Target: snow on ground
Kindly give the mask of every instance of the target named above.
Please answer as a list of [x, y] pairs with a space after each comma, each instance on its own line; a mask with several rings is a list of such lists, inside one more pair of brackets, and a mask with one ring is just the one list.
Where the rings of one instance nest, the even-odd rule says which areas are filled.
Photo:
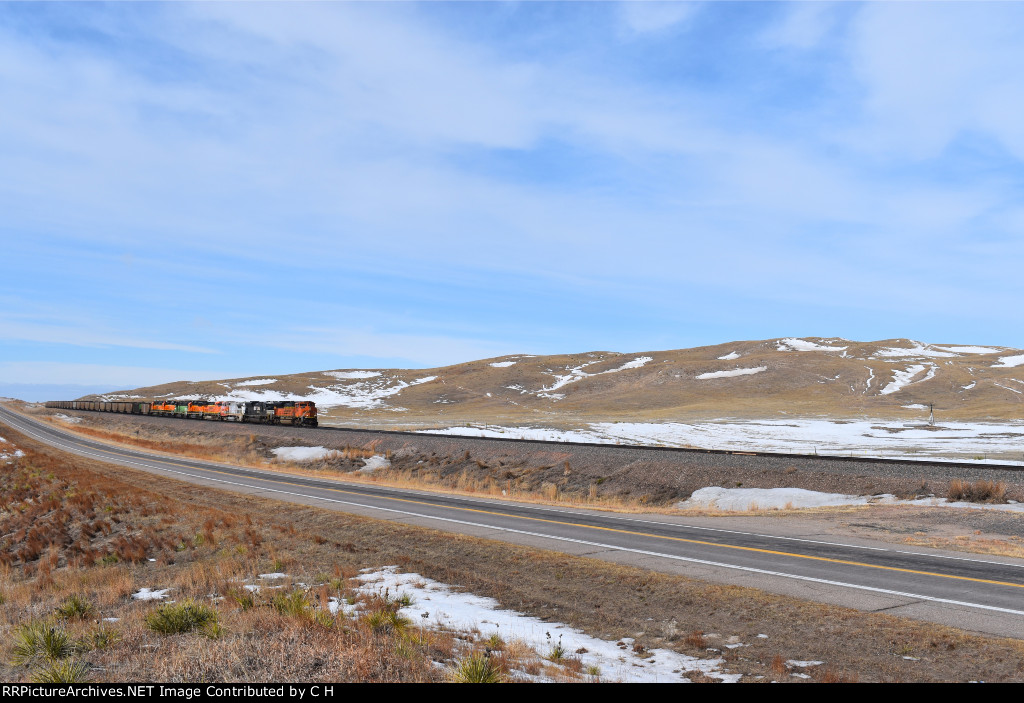
[[576, 366], [568, 368], [568, 374], [562, 375], [556, 375], [552, 372], [548, 372], [555, 376], [555, 381], [552, 385], [543, 387], [536, 392], [536, 396], [557, 400], [564, 398], [564, 394], [552, 393], [567, 385], [584, 379], [641, 367], [653, 360], [653, 357], [641, 356], [616, 368], [592, 374], [582, 371], [588, 366], [598, 363], [604, 359], [599, 359]]
[[333, 450], [329, 450], [321, 446], [312, 447], [308, 446], [289, 446], [276, 448], [271, 450], [277, 460], [282, 461], [297, 461], [301, 462], [319, 460], [327, 457], [337, 452]]
[[916, 376], [925, 370], [926, 366], [922, 364], [916, 364], [907, 367], [904, 371], [894, 370], [893, 375], [893, 380], [884, 388], [879, 393], [883, 395], [887, 395], [899, 391], [907, 385], [911, 383]]
[[383, 456], [379, 455], [376, 455], [364, 460], [364, 466], [359, 471], [363, 473], [371, 473], [376, 470], [390, 468], [391, 464], [390, 460]]
[[[970, 460], [987, 457], [979, 462], [1024, 464], [1024, 423], [985, 423], [941, 422], [933, 428], [918, 426], [907, 427], [903, 421], [862, 419], [846, 421], [804, 418], [789, 418], [782, 420], [740, 421], [721, 420], [691, 423], [590, 423], [587, 429], [561, 430], [540, 427], [464, 426], [422, 432], [456, 435], [516, 438], [538, 440], [657, 445], [745, 451], [760, 451], [788, 453], [923, 459]], [[1001, 459], [988, 459], [990, 455], [1003, 455]]]
[[901, 407], [909, 409], [916, 409], [923, 410], [928, 409], [928, 406], [919, 403], [910, 404], [901, 406]]
[[167, 597], [167, 595], [171, 589], [155, 589], [143, 588], [130, 596], [136, 600], [161, 600]]
[[914, 346], [911, 348], [884, 348], [875, 352], [875, 356], [891, 358], [896, 357], [957, 357], [959, 354], [940, 350], [941, 349], [926, 345], [919, 342], [911, 342]]
[[821, 345], [811, 341], [795, 338], [787, 338], [778, 340], [777, 351], [823, 351], [828, 352], [845, 350], [849, 347], [829, 346]]
[[935, 349], [961, 354], [991, 354], [999, 352], [1003, 350], [988, 347], [976, 346], [936, 346]]
[[235, 383], [234, 386], [236, 387], [265, 385], [277, 382], [277, 379], [269, 378], [264, 379], [257, 379]]
[[751, 375], [768, 370], [765, 366], [750, 368], [742, 368], [730, 370], [704, 373], [696, 376], [696, 380], [702, 380], [740, 376], [745, 375]]
[[401, 608], [400, 613], [414, 622], [434, 627], [463, 632], [478, 630], [484, 639], [496, 633], [506, 642], [518, 640], [529, 646], [542, 657], [546, 657], [556, 645], [561, 645], [567, 656], [578, 656], [585, 667], [598, 667], [602, 681], [643, 682], [687, 682], [683, 672], [696, 671], [724, 682], [736, 682], [741, 675], [722, 673], [723, 659], [700, 659], [664, 649], [646, 650], [642, 658], [631, 650], [632, 640], [621, 640], [624, 645], [590, 636], [581, 631], [556, 621], [546, 621], [514, 611], [502, 609], [497, 601], [469, 593], [455, 591], [452, 587], [414, 573], [397, 573], [397, 567], [386, 567], [380, 570], [364, 573], [358, 577], [364, 584], [359, 590], [364, 593], [389, 593], [393, 598], [405, 593], [413, 599], [412, 605]]
[[693, 492], [690, 498], [675, 505], [680, 509], [698, 508], [715, 509], [731, 511], [762, 510], [860, 505], [864, 505], [870, 502], [892, 502], [892, 495], [871, 497], [819, 492], [797, 488], [750, 489], [736, 488], [706, 487]]
[[1024, 504], [1017, 503], [997, 504], [987, 504], [949, 501], [943, 498], [930, 497], [911, 500], [900, 500], [889, 494], [862, 496], [821, 492], [795, 488], [750, 489], [738, 488], [706, 487], [693, 492], [690, 498], [675, 505], [681, 509], [714, 509], [728, 511], [769, 510], [845, 506], [875, 504], [892, 504], [922, 506], [936, 506], [996, 510], [1024, 513]]
[[7, 445], [8, 451], [0, 451], [0, 460], [5, 464], [11, 463], [16, 459], [24, 456], [24, 452], [11, 443], [4, 437], [0, 437], [0, 443]]
[[374, 378], [382, 375], [381, 373], [376, 371], [325, 371], [322, 375], [330, 376], [339, 379], [361, 379]]
[[717, 357], [720, 360], [732, 360], [740, 358], [740, 354], [735, 352], [731, 352], [723, 356]]
[[268, 390], [247, 390], [235, 389], [226, 395], [217, 397], [216, 400], [257, 401], [310, 400], [317, 404], [318, 408], [328, 408], [338, 406], [367, 409], [384, 407], [384, 399], [396, 395], [408, 387], [425, 383], [435, 380], [437, 376], [428, 376], [407, 382], [402, 380], [385, 377], [380, 372], [353, 371], [351, 372], [322, 372], [326, 375], [341, 379], [356, 380], [349, 383], [332, 385], [327, 387], [309, 386], [310, 393], [299, 394]]
[[493, 362], [489, 364], [489, 366], [499, 368], [506, 368], [516, 364], [516, 361], [503, 361], [499, 362]]
[[992, 365], [993, 368], [1012, 368], [1024, 365], [1024, 354], [1016, 355], [1001, 357], [999, 358], [998, 363]]
[[82, 418], [78, 417], [69, 416], [61, 413], [56, 413], [54, 417], [64, 422], [75, 424], [82, 422]]

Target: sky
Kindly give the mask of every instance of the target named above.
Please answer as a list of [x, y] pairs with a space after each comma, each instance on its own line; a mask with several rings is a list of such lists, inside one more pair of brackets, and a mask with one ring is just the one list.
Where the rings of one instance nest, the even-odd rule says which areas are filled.
[[36, 400], [168, 382], [345, 368], [430, 367], [514, 353], [637, 352], [786, 336], [836, 336], [863, 341], [901, 337], [934, 342], [1024, 347], [1024, 118], [1024, 3], [785, 2], [61, 3], [0, 3], [0, 393]]

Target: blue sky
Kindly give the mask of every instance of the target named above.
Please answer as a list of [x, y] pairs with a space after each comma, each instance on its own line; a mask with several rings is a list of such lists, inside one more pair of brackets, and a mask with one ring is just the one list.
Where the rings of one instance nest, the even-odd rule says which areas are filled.
[[0, 390], [46, 384], [117, 388], [176, 380], [284, 373], [342, 367], [433, 366], [504, 354], [666, 349], [779, 336], [909, 337], [932, 341], [1024, 347], [1020, 267], [1024, 260], [1024, 3], [254, 3], [227, 3], [4, 3], [0, 14]]

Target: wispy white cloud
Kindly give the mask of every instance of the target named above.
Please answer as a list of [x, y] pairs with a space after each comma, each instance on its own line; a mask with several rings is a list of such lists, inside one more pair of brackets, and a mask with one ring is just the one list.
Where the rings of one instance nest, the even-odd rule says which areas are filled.
[[681, 2], [674, 0], [625, 0], [619, 3], [622, 18], [628, 28], [632, 31], [638, 33], [658, 32], [678, 25], [689, 19], [698, 10], [698, 4], [694, 2]]
[[95, 386], [108, 386], [112, 388], [128, 388], [166, 383], [183, 380], [199, 381], [233, 377], [230, 372], [175, 369], [43, 361], [0, 361], [0, 383], [62, 385], [86, 383]]

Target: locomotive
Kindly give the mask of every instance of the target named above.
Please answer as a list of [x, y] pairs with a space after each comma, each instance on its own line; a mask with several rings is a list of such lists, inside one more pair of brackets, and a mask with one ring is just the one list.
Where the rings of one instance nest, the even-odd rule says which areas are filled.
[[87, 410], [129, 414], [238, 422], [317, 427], [317, 407], [313, 401], [248, 401], [170, 400], [130, 401], [50, 401], [45, 403], [45, 407], [50, 408], [74, 410]]

